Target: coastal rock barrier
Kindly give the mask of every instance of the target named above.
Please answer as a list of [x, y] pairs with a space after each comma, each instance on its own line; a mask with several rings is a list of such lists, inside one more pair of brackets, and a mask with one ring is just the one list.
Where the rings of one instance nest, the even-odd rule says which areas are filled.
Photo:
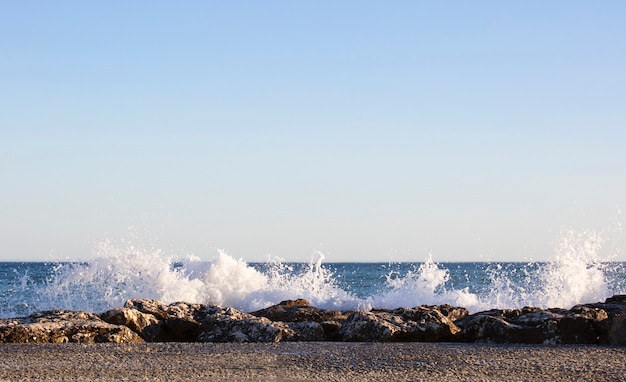
[[604, 302], [576, 305], [570, 309], [525, 307], [520, 309], [496, 309], [470, 314], [465, 308], [446, 305], [426, 305], [409, 308], [387, 309], [373, 309], [369, 311], [338, 311], [316, 308], [303, 299], [287, 301], [255, 312], [245, 313], [232, 308], [181, 302], [170, 304], [148, 299], [128, 300], [124, 306], [98, 314], [82, 311], [55, 310], [38, 312], [25, 317], [0, 319], [0, 343], [63, 343], [68, 342], [87, 343], [108, 342], [121, 343], [144, 342], [279, 342], [283, 341], [416, 342], [483, 342], [539, 344], [600, 344], [626, 346], [626, 295], [615, 295]]

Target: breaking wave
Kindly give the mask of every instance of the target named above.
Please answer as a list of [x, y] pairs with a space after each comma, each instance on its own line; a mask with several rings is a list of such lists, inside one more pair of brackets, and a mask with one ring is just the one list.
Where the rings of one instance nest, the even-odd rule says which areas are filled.
[[[182, 301], [228, 306], [244, 311], [254, 311], [288, 299], [305, 298], [317, 307], [341, 310], [406, 307], [427, 304], [448, 304], [467, 307], [472, 312], [494, 308], [511, 308], [530, 306], [568, 308], [578, 303], [602, 301], [608, 296], [626, 291], [626, 270], [623, 263], [603, 260], [599, 255], [601, 237], [595, 232], [568, 232], [561, 237], [552, 260], [542, 263], [435, 263], [430, 255], [423, 263], [373, 264], [345, 263], [342, 268], [335, 264], [324, 263], [324, 254], [315, 252], [308, 263], [289, 263], [276, 259], [251, 264], [221, 251], [209, 262], [193, 257], [175, 259], [158, 249], [147, 249], [128, 244], [118, 245], [106, 240], [97, 246], [93, 258], [85, 262], [52, 264], [46, 277], [38, 279], [27, 271], [19, 275], [3, 299], [1, 316], [47, 309], [74, 309], [98, 312], [123, 305], [126, 300], [136, 298], [158, 299], [168, 303]], [[372, 280], [366, 286], [363, 280]]]

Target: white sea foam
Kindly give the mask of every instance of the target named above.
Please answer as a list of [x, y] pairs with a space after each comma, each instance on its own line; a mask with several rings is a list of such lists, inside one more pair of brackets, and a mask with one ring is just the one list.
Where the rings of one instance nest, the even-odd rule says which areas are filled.
[[393, 273], [387, 274], [387, 290], [378, 295], [371, 298], [372, 305], [378, 307], [392, 308], [403, 307], [410, 307], [425, 304], [431, 304], [431, 305], [448, 303], [459, 306], [475, 306], [478, 302], [478, 296], [469, 292], [468, 288], [457, 290], [447, 290], [446, 285], [450, 278], [450, 274], [449, 270], [441, 268], [438, 264], [434, 263], [430, 255], [427, 260], [416, 269], [408, 271], [407, 275], [400, 277], [394, 277]]
[[[123, 305], [126, 300], [134, 298], [153, 298], [169, 303], [183, 301], [235, 307], [243, 311], [254, 311], [288, 299], [305, 298], [317, 307], [343, 310], [408, 307], [426, 304], [448, 304], [465, 307], [474, 312], [486, 309], [531, 306], [568, 308], [579, 303], [601, 301], [615, 292], [623, 293], [625, 288], [623, 262], [616, 274], [617, 281], [610, 279], [611, 263], [603, 262], [599, 253], [601, 246], [600, 235], [591, 231], [571, 232], [562, 235], [552, 260], [546, 263], [530, 263], [518, 265], [490, 264], [482, 276], [466, 275], [468, 282], [464, 285], [455, 286], [449, 269], [433, 261], [432, 257], [406, 271], [389, 272], [373, 293], [357, 297], [350, 287], [340, 285], [341, 275], [335, 275], [324, 262], [324, 254], [315, 252], [308, 264], [291, 264], [278, 259], [271, 259], [260, 267], [253, 266], [220, 250], [210, 263], [193, 256], [176, 260], [159, 249], [143, 248], [124, 242], [119, 245], [105, 240], [97, 246], [92, 258], [80, 263], [60, 263], [46, 282], [35, 282], [27, 273], [19, 278], [13, 288], [29, 296], [21, 312], [56, 308], [89, 310], [96, 312]], [[2, 315], [10, 314], [10, 301], [3, 310]]]
[[623, 285], [615, 285], [611, 289], [607, 277], [610, 267], [620, 267], [623, 279], [623, 264], [615, 264], [604, 261], [599, 254], [601, 243], [600, 235], [593, 231], [567, 231], [560, 236], [553, 259], [544, 263], [528, 263], [521, 267], [504, 267], [500, 264], [491, 264], [487, 270], [488, 280], [482, 293], [470, 292], [469, 288], [455, 289], [448, 286], [450, 275], [449, 271], [434, 263], [431, 256], [415, 271], [409, 271], [405, 276], [398, 278], [387, 277], [388, 291], [372, 298], [373, 305], [380, 307], [410, 306], [424, 304], [448, 304], [467, 307], [472, 312], [495, 308], [520, 308], [526, 306], [571, 308], [575, 304], [602, 301], [612, 293], [623, 291]]
[[120, 247], [106, 241], [98, 245], [94, 258], [82, 263], [63, 263], [57, 266], [48, 282], [37, 288], [38, 301], [37, 305], [41, 308], [63, 307], [67, 309], [80, 309], [99, 311], [123, 305], [126, 300], [134, 298], [145, 298], [156, 299], [169, 303], [180, 301], [194, 302], [233, 307], [246, 311], [258, 310], [287, 299], [304, 298], [316, 305], [341, 309], [358, 309], [360, 300], [338, 287], [330, 271], [323, 266], [324, 254], [314, 253], [310, 263], [305, 265], [301, 271], [296, 272], [286, 263], [275, 260], [266, 264], [267, 272], [260, 272], [242, 260], [233, 258], [224, 251], [220, 251], [212, 262], [205, 262], [196, 257], [175, 261], [160, 250], [138, 248], [131, 245]]

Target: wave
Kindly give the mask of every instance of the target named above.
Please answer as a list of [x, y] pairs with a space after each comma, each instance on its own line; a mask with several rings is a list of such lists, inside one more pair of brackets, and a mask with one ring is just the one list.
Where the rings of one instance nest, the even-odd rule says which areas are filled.
[[[344, 282], [341, 274], [334, 273], [321, 252], [315, 252], [307, 264], [294, 264], [275, 259], [259, 264], [250, 264], [220, 250], [210, 263], [193, 256], [183, 259], [174, 259], [158, 249], [147, 249], [127, 244], [118, 245], [106, 240], [97, 246], [93, 258], [85, 262], [55, 264], [47, 278], [37, 282], [26, 272], [13, 287], [12, 299], [27, 299], [21, 310], [28, 312], [47, 309], [72, 309], [98, 312], [123, 305], [126, 300], [136, 298], [158, 299], [167, 303], [182, 301], [228, 306], [244, 311], [255, 311], [288, 299], [305, 298], [318, 307], [339, 310], [406, 307], [427, 304], [447, 304], [466, 307], [472, 312], [494, 308], [514, 308], [529, 306], [568, 308], [579, 303], [601, 301], [612, 294], [625, 292], [625, 264], [607, 261], [599, 256], [601, 240], [595, 232], [572, 232], [562, 235], [552, 260], [544, 263], [488, 263], [479, 275], [466, 269], [460, 275], [429, 257], [422, 263], [410, 264], [403, 272], [389, 264], [386, 274], [376, 274], [372, 277], [380, 283], [376, 289], [368, 289], [368, 295]], [[355, 278], [366, 277], [360, 267]], [[15, 312], [5, 307], [4, 316]]]

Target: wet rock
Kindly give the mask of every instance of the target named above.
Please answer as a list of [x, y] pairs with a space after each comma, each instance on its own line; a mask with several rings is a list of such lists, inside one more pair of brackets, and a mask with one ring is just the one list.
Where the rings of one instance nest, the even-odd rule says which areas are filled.
[[142, 338], [126, 326], [110, 324], [102, 320], [96, 315], [92, 313], [80, 311], [53, 310], [35, 313], [27, 317], [0, 320], [0, 342], [23, 343], [64, 343], [68, 342], [79, 343], [100, 343], [107, 342], [122, 343], [143, 342]]
[[460, 337], [462, 341], [467, 342], [524, 343], [531, 344], [558, 343], [557, 330], [557, 322], [560, 317], [559, 313], [552, 312], [538, 308], [527, 307], [520, 309], [495, 309], [470, 315], [455, 322], [457, 326], [462, 329]]
[[270, 342], [293, 341], [297, 340], [298, 336], [296, 332], [286, 324], [282, 322], [273, 322], [264, 317], [257, 317], [253, 315], [240, 312], [232, 308], [211, 307], [206, 310], [206, 314], [203, 319], [203, 326], [205, 329], [198, 337], [199, 342]]
[[[144, 315], [138, 317], [139, 321], [131, 323], [129, 327], [139, 329], [138, 333], [144, 338], [149, 341], [158, 342], [196, 342], [199, 334], [203, 331], [202, 323], [207, 305], [178, 302], [169, 305], [156, 300], [144, 299], [128, 300], [123, 309], [127, 309], [126, 314], [130, 311], [137, 311]], [[142, 323], [142, 319], [150, 323], [146, 326]]]
[[132, 308], [122, 307], [124, 308], [116, 308], [101, 314], [100, 317], [106, 322], [117, 325], [122, 325], [126, 326], [143, 338], [146, 342], [155, 342], [159, 337], [162, 331], [163, 322], [159, 320], [153, 315], [148, 313], [144, 313]]
[[354, 312], [341, 327], [339, 331], [339, 336], [345, 341], [361, 341], [365, 342], [384, 341], [388, 341], [400, 330], [399, 326], [394, 323], [393, 316], [386, 314], [376, 314], [372, 312], [364, 311]]
[[[300, 338], [311, 340], [316, 337], [314, 328], [305, 325], [295, 326], [291, 328], [283, 322], [274, 322], [264, 317], [257, 317], [253, 315], [241, 312], [233, 308], [226, 308], [201, 304], [192, 304], [180, 302], [168, 305], [156, 300], [130, 300], [125, 305], [124, 311], [114, 313], [111, 317], [118, 317], [123, 313], [145, 321], [146, 326], [141, 322], [133, 321], [131, 326], [139, 329], [140, 335], [149, 341], [168, 342], [174, 341], [179, 342], [265, 342], [294, 341]], [[133, 311], [139, 312], [145, 316], [128, 314]], [[120, 318], [119, 322], [126, 318]]]
[[324, 341], [328, 340], [324, 326], [320, 323], [311, 321], [312, 322], [290, 322], [286, 323], [289, 329], [293, 330], [295, 334], [294, 338], [290, 338], [291, 341], [305, 341], [309, 342], [316, 341]]
[[339, 330], [339, 334], [344, 341], [405, 341], [436, 342], [455, 341], [461, 331], [449, 318], [440, 311], [438, 306], [421, 306], [412, 308], [401, 308], [393, 310], [379, 309], [368, 312], [356, 312], [350, 315]]
[[604, 322], [608, 317], [607, 312], [599, 308], [594, 308], [582, 305], [577, 305], [568, 311], [564, 312], [557, 324], [558, 333], [560, 338], [559, 343], [568, 344], [595, 344], [600, 343], [600, 339], [605, 326]]
[[518, 309], [496, 309], [469, 315], [466, 309], [447, 305], [349, 312], [340, 312], [313, 307], [305, 300], [292, 300], [249, 314], [230, 308], [180, 302], [169, 304], [154, 300], [130, 300], [121, 308], [112, 309], [99, 315], [87, 312], [58, 310], [36, 313], [26, 317], [0, 320], [0, 342], [139, 342], [143, 341], [156, 342], [269, 342], [292, 341], [406, 341], [438, 342], [445, 341], [550, 344], [606, 344], [626, 346], [626, 294], [609, 297], [605, 302], [576, 305], [570, 309], [544, 309], [529, 307]]
[[[619, 344], [619, 329], [613, 330], [613, 323], [617, 324], [619, 315], [609, 314], [602, 308], [602, 304], [586, 304], [574, 306], [571, 310], [554, 308], [544, 309], [533, 307], [527, 307], [520, 309], [491, 310], [474, 314], [456, 321], [457, 326], [462, 329], [461, 337], [462, 341], [469, 342], [481, 341], [501, 343], [556, 344], [593, 344], [604, 343]], [[611, 307], [610, 311], [615, 311], [615, 307]], [[609, 336], [611, 329], [613, 334]]]
[[326, 340], [331, 341], [342, 341], [342, 336], [340, 332], [343, 325], [342, 321], [334, 320], [324, 321], [320, 323], [323, 329], [325, 336]]
[[265, 317], [272, 321], [291, 322], [319, 322], [343, 319], [347, 318], [348, 314], [342, 312], [318, 308], [311, 306], [307, 300], [301, 299], [296, 300], [290, 300], [284, 301], [276, 305], [250, 313], [258, 317]]
[[467, 309], [463, 307], [454, 307], [447, 304], [442, 304], [444, 305], [430, 306], [430, 307], [439, 311], [443, 315], [453, 322], [454, 322], [469, 315], [469, 313]]
[[612, 345], [626, 346], [626, 314], [621, 314], [610, 317], [612, 318], [607, 319], [607, 328], [605, 336], [601, 339], [601, 343]]
[[591, 309], [602, 311], [606, 313], [606, 318], [598, 325], [600, 334], [599, 343], [613, 345], [626, 345], [626, 295], [615, 295], [606, 299], [604, 303], [585, 304], [581, 306]]

